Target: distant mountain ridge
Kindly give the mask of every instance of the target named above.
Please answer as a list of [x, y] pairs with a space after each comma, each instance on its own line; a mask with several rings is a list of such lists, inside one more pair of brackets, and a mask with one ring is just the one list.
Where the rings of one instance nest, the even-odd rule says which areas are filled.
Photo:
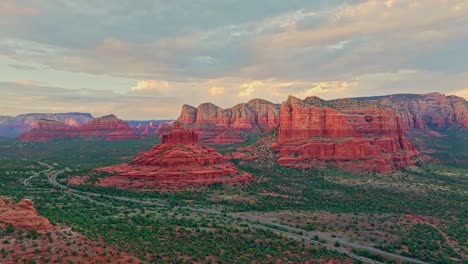
[[88, 113], [70, 112], [68, 113], [35, 113], [23, 114], [16, 116], [0, 116], [0, 137], [12, 138], [16, 138], [21, 134], [31, 130], [41, 119], [51, 120], [60, 122], [70, 126], [79, 126], [84, 124], [90, 121], [94, 117]]
[[44, 141], [56, 139], [71, 138], [101, 139], [108, 140], [117, 140], [137, 138], [136, 134], [128, 124], [122, 120], [118, 119], [114, 114], [92, 119], [88, 122], [79, 126], [71, 126], [58, 121], [43, 119], [39, 120], [33, 129], [20, 135], [20, 139], [23, 141]]

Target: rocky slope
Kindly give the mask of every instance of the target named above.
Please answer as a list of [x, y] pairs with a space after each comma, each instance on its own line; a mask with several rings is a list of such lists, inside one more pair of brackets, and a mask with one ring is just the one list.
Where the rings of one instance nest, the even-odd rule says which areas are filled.
[[448, 96], [437, 93], [423, 94], [425, 95], [409, 94], [400, 94], [375, 97], [371, 97], [355, 98], [355, 100], [373, 102], [380, 104], [385, 107], [392, 109], [398, 113], [401, 118], [402, 126], [405, 130], [414, 128], [425, 129], [433, 129], [468, 128], [468, 102], [463, 98], [455, 96]]
[[57, 121], [47, 120], [40, 120], [32, 130], [21, 135], [20, 138], [23, 141], [44, 141], [56, 139], [71, 138], [101, 139], [108, 140], [119, 140], [136, 138], [137, 136], [131, 127], [126, 123], [118, 118], [114, 115], [105, 116], [91, 119], [88, 123], [77, 127], [70, 126]]
[[69, 126], [76, 127], [84, 124], [90, 121], [94, 117], [87, 113], [33, 113], [31, 114], [27, 114], [19, 115], [15, 117], [7, 116], [0, 116], [0, 137], [15, 138], [21, 134], [29, 131], [34, 128], [39, 121], [44, 119], [48, 120], [57, 121], [65, 124]]
[[[117, 165], [96, 169], [97, 172], [106, 172], [114, 174], [100, 180], [97, 185], [120, 188], [127, 188], [141, 190], [153, 189], [166, 190], [176, 190], [183, 186], [188, 186], [207, 185], [215, 183], [243, 183], [251, 180], [251, 175], [246, 173], [239, 172], [235, 166], [230, 162], [226, 162], [224, 157], [213, 149], [209, 147], [198, 144], [198, 133], [183, 128], [181, 124], [175, 124], [172, 129], [171, 133], [163, 136], [162, 143], [155, 146], [149, 151], [137, 155], [131, 163]], [[77, 182], [75, 178], [72, 182]]]
[[0, 227], [4, 228], [8, 226], [19, 228], [23, 228], [31, 230], [49, 230], [53, 228], [53, 227], [47, 219], [43, 217], [39, 216], [33, 205], [32, 201], [28, 199], [24, 199], [18, 202], [19, 203], [14, 203], [13, 199], [4, 196], [0, 196]]
[[184, 105], [180, 116], [177, 121], [186, 127], [192, 129], [198, 133], [201, 141], [205, 143], [222, 144], [227, 144], [244, 142], [251, 138], [259, 135], [278, 126], [279, 122], [279, 109], [277, 105], [261, 99], [255, 99], [245, 103], [239, 104], [231, 108], [223, 109], [211, 103], [206, 103], [202, 104], [196, 108], [188, 105]]
[[278, 154], [278, 163], [282, 165], [304, 168], [313, 167], [316, 162], [333, 162], [343, 169], [356, 170], [387, 171], [416, 163], [412, 158], [417, 153], [413, 146], [404, 137], [400, 119], [394, 111], [367, 106], [341, 110], [325, 107], [318, 107], [310, 99], [302, 100], [291, 96], [281, 105], [280, 116], [280, 123], [278, 133], [278, 142], [271, 145], [273, 151]]
[[122, 250], [110, 245], [102, 246], [106, 243], [102, 241], [93, 241], [74, 231], [68, 227], [59, 225], [53, 226], [46, 218], [39, 216], [33, 205], [32, 201], [28, 199], [24, 199], [16, 203], [9, 197], [0, 196], [0, 232], [2, 253], [0, 262], [5, 264], [28, 263], [116, 263], [120, 262], [125, 263], [142, 263], [137, 258], [130, 256]]

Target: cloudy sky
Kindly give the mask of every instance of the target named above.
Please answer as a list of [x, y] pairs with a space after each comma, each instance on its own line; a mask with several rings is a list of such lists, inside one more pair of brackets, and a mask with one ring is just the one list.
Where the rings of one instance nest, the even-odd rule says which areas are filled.
[[0, 0], [0, 115], [13, 115], [30, 112], [89, 112], [96, 116], [113, 113], [124, 119], [157, 119], [176, 118], [183, 103], [194, 105], [209, 101], [225, 108], [255, 98], [261, 98], [280, 103], [290, 94], [300, 97], [315, 95], [326, 99], [399, 93], [420, 93], [437, 92], [468, 97], [468, 0], [371, 0], [357, 1], [319, 0], [257, 1], [235, 0]]

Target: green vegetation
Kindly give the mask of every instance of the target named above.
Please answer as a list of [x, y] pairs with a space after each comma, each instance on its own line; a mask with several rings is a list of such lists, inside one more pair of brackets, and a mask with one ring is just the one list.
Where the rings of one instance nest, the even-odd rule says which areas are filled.
[[[179, 208], [183, 205], [214, 209], [225, 212], [256, 212], [265, 217], [269, 214], [285, 212], [289, 217], [278, 217], [273, 220], [284, 225], [299, 228], [305, 231], [343, 234], [353, 241], [360, 241], [389, 252], [404, 255], [433, 263], [459, 263], [468, 253], [468, 209], [466, 205], [467, 198], [468, 174], [466, 148], [457, 146], [443, 138], [437, 138], [434, 143], [439, 152], [434, 155], [443, 161], [439, 163], [425, 162], [418, 167], [387, 174], [365, 173], [355, 174], [326, 167], [306, 170], [264, 165], [253, 162], [241, 165], [239, 169], [252, 173], [257, 180], [245, 186], [213, 185], [176, 193], [137, 192], [92, 186], [103, 174], [96, 174], [83, 185], [72, 188], [100, 194], [161, 201], [170, 207], [145, 206], [127, 201], [112, 200], [104, 196], [87, 199], [69, 195], [52, 187], [44, 174], [30, 179], [30, 187], [23, 186], [23, 180], [45, 169], [36, 162], [43, 161], [60, 168], [68, 167], [72, 170], [62, 174], [57, 179], [64, 185], [70, 177], [88, 174], [96, 167], [128, 161], [135, 153], [149, 149], [157, 141], [153, 139], [116, 142], [75, 140], [40, 143], [21, 143], [14, 141], [0, 141], [0, 195], [7, 195], [16, 199], [27, 198], [33, 199], [40, 214], [46, 216], [54, 223], [64, 224], [93, 239], [103, 239], [106, 244], [118, 246], [143, 259], [158, 263], [164, 262], [187, 261], [237, 263], [255, 259], [261, 262], [273, 261], [277, 258], [293, 262], [322, 257], [343, 257], [339, 254], [315, 246], [281, 237], [269, 231], [258, 229], [239, 219], [233, 220], [221, 215], [210, 215], [192, 212]], [[428, 224], [408, 221], [405, 214], [431, 217], [438, 229]], [[380, 261], [392, 262], [367, 251], [355, 251], [354, 253]], [[331, 222], [329, 218], [317, 219], [317, 215], [336, 215], [336, 222]], [[221, 148], [224, 153], [236, 149], [234, 145]], [[443, 146], [449, 146], [449, 153], [443, 151]], [[337, 242], [336, 247], [344, 248], [344, 244]]]

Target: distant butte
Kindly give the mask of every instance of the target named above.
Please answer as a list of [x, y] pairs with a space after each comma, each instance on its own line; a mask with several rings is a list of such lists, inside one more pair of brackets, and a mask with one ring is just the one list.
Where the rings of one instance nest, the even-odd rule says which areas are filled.
[[171, 190], [176, 190], [181, 187], [188, 186], [208, 185], [218, 183], [244, 183], [253, 179], [250, 174], [241, 172], [231, 163], [226, 161], [223, 155], [212, 148], [198, 144], [198, 134], [192, 130], [186, 129], [179, 123], [175, 123], [170, 133], [162, 136], [162, 143], [155, 146], [149, 151], [138, 154], [131, 163], [111, 166], [96, 169], [97, 172], [106, 172], [115, 174], [102, 179], [96, 184], [101, 186], [130, 189], [144, 190], [148, 189]]

